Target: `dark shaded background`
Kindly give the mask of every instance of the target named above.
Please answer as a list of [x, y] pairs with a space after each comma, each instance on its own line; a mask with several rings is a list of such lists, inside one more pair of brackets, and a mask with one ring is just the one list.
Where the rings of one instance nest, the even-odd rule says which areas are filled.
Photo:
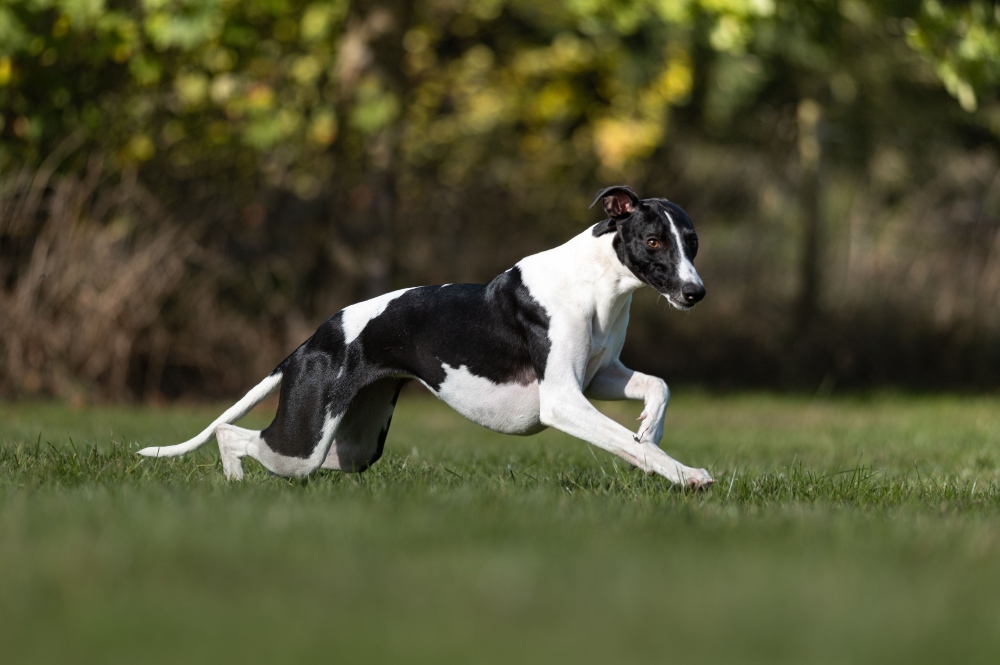
[[668, 196], [690, 212], [702, 243], [697, 263], [709, 295], [691, 314], [675, 313], [651, 292], [637, 295], [625, 360], [669, 380], [718, 388], [761, 387], [819, 391], [881, 387], [982, 390], [1000, 388], [1000, 123], [1000, 14], [992, 3], [801, 0], [706, 0], [666, 3], [589, 0], [559, 3], [496, 0], [334, 3], [287, 0], [96, 2], [7, 0], [0, 8], [0, 389], [8, 397], [53, 396], [81, 400], [216, 396], [237, 394], [269, 371], [328, 315], [351, 302], [410, 284], [487, 280], [525, 255], [558, 244], [600, 218], [586, 208], [597, 188], [624, 182], [646, 196]]

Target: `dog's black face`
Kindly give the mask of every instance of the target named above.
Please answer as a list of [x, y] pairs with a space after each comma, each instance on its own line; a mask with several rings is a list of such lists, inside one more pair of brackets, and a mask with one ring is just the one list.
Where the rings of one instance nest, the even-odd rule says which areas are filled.
[[689, 309], [703, 299], [706, 292], [693, 263], [698, 247], [698, 241], [691, 220], [682, 208], [665, 199], [639, 199], [629, 187], [617, 186], [600, 191], [594, 202], [601, 201], [609, 218], [596, 226], [593, 232], [596, 236], [614, 232], [613, 245], [620, 261], [641, 281], [662, 294], [673, 307], [683, 310]]

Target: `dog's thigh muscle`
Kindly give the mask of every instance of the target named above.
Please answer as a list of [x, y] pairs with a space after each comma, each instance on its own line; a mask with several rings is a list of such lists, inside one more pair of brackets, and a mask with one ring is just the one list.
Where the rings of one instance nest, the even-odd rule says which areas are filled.
[[351, 472], [361, 472], [373, 464], [381, 457], [395, 404], [405, 379], [390, 377], [375, 382], [361, 389], [351, 401], [336, 431], [333, 442], [321, 468]]
[[331, 442], [356, 391], [351, 385], [349, 377], [337, 376], [337, 369], [328, 363], [314, 363], [290, 364], [285, 369], [277, 412], [273, 421], [261, 434], [259, 461], [272, 472], [286, 476], [304, 476], [319, 468], [326, 457]]

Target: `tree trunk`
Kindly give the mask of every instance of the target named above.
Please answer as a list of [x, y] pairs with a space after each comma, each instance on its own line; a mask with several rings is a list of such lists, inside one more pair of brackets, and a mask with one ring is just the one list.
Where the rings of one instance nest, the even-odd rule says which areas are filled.
[[821, 313], [821, 298], [823, 263], [823, 231], [821, 177], [822, 147], [820, 132], [823, 108], [815, 100], [807, 98], [800, 101], [798, 108], [798, 147], [800, 163], [800, 183], [799, 196], [802, 219], [802, 240], [800, 274], [800, 288], [797, 305], [797, 322], [800, 328], [808, 327]]

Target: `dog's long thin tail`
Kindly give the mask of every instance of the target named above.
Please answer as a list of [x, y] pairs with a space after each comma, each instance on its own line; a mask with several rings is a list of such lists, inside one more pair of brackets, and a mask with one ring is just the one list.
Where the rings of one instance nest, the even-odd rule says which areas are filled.
[[168, 457], [181, 455], [195, 450], [213, 438], [216, 429], [219, 425], [231, 423], [246, 415], [252, 408], [277, 389], [281, 382], [282, 374], [279, 368], [251, 390], [240, 400], [221, 415], [197, 436], [181, 444], [159, 447], [150, 447], [139, 450], [138, 454], [149, 457]]

